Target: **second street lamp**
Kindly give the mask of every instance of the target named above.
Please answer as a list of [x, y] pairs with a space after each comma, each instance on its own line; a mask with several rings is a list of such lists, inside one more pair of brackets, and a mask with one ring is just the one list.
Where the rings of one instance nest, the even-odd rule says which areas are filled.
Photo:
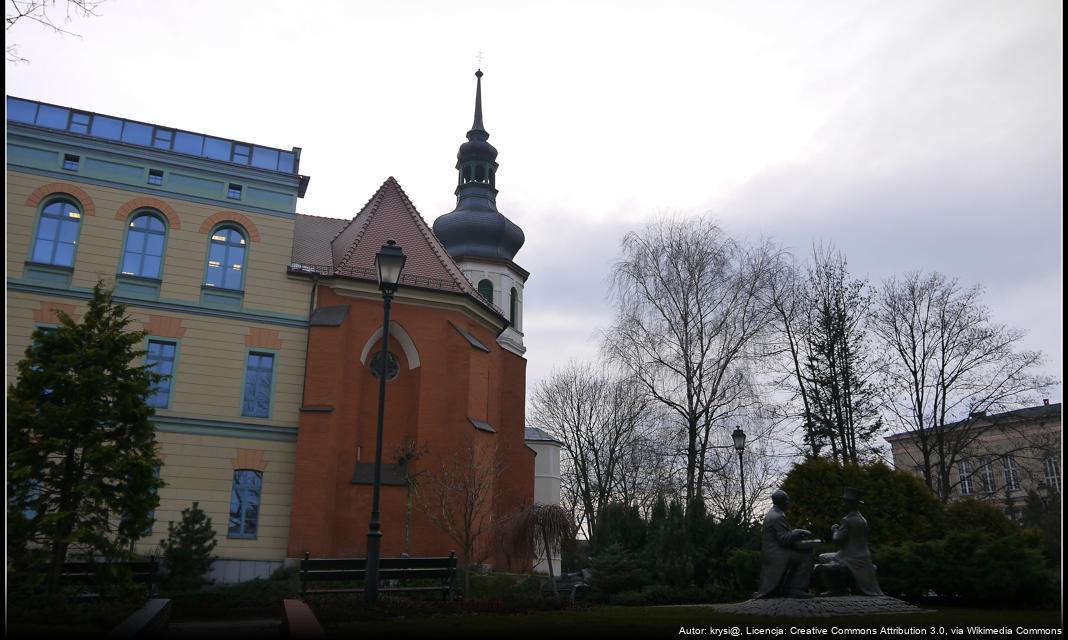
[[397, 288], [406, 257], [400, 247], [392, 240], [388, 240], [374, 257], [379, 285], [383, 297], [384, 317], [382, 332], [382, 348], [378, 355], [372, 358], [372, 370], [378, 366], [379, 391], [373, 484], [372, 512], [367, 537], [367, 550], [365, 596], [365, 602], [371, 606], [377, 601], [378, 585], [378, 572], [381, 548], [380, 498], [382, 449], [388, 357], [391, 301]]
[[740, 482], [741, 488], [741, 500], [740, 521], [745, 515], [745, 509], [746, 503], [744, 481], [744, 474], [743, 453], [746, 439], [746, 435], [739, 425], [732, 434], [732, 438], [734, 442], [734, 446], [737, 451], [739, 459]]

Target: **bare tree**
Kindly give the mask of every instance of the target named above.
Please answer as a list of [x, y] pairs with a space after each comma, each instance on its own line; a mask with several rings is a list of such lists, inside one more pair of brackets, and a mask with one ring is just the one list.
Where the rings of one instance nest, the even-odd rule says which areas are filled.
[[459, 445], [452, 456], [444, 459], [438, 467], [427, 471], [426, 478], [416, 486], [416, 496], [422, 510], [432, 522], [450, 537], [461, 549], [464, 566], [464, 595], [469, 595], [471, 569], [484, 561], [488, 553], [484, 539], [503, 524], [493, 513], [493, 501], [504, 467], [499, 456], [497, 441], [491, 435], [469, 434]]
[[[20, 22], [30, 22], [35, 23], [59, 35], [69, 35], [81, 37], [58, 24], [54, 10], [58, 0], [8, 0], [6, 12], [6, 32], [10, 38], [11, 29]], [[97, 16], [97, 8], [106, 0], [65, 0], [65, 14], [62, 19], [62, 24], [70, 24], [73, 16], [78, 15], [87, 18]], [[5, 45], [8, 62], [29, 62], [18, 54], [18, 45], [9, 43]]]
[[648, 429], [647, 417], [650, 403], [648, 395], [632, 379], [618, 379], [591, 366], [572, 363], [564, 369], [554, 373], [535, 388], [531, 402], [530, 423], [545, 430], [561, 441], [564, 455], [562, 473], [567, 478], [562, 487], [563, 496], [569, 500], [577, 521], [582, 522], [587, 535], [593, 537], [599, 513], [612, 500], [624, 499], [627, 489], [634, 488], [633, 478], [627, 478], [627, 459], [640, 445], [640, 439]]
[[416, 489], [425, 472], [415, 469], [415, 463], [428, 452], [428, 448], [417, 444], [414, 440], [408, 440], [394, 452], [394, 456], [406, 489], [406, 496], [404, 554], [411, 555], [412, 549], [411, 544], [412, 526], [413, 500]]
[[777, 271], [781, 252], [767, 242], [750, 247], [733, 241], [708, 218], [678, 219], [662, 219], [623, 237], [623, 258], [613, 267], [612, 290], [617, 308], [616, 321], [605, 337], [604, 349], [609, 358], [627, 371], [674, 416], [684, 448], [685, 499], [688, 505], [703, 494], [705, 478], [712, 470], [706, 465], [716, 426], [726, 427], [725, 420], [749, 390], [743, 365], [750, 342], [766, 328], [774, 310], [768, 302], [770, 284]]
[[1018, 350], [1024, 332], [991, 322], [989, 310], [981, 304], [982, 287], [966, 287], [940, 273], [924, 274], [914, 271], [899, 279], [890, 278], [877, 294], [871, 327], [884, 348], [882, 406], [900, 432], [911, 434], [918, 452], [916, 462], [930, 488], [945, 501], [960, 477], [950, 471], [966, 456], [985, 428], [985, 414], [1036, 402], [1039, 392], [1056, 384], [1054, 378], [1034, 373], [1042, 361], [1041, 351]]

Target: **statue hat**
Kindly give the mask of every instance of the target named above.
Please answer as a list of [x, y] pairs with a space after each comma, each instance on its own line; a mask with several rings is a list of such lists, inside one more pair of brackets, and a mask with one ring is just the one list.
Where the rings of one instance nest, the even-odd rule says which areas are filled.
[[861, 498], [861, 493], [858, 489], [851, 487], [845, 487], [843, 492], [842, 499], [845, 500], [853, 500], [860, 504], [864, 504]]

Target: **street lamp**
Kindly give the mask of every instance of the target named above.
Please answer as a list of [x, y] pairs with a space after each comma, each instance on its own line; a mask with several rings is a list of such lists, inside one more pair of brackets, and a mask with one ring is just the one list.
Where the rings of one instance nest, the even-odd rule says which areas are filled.
[[379, 395], [373, 485], [372, 511], [367, 538], [367, 550], [365, 602], [370, 605], [376, 604], [378, 589], [378, 572], [381, 546], [380, 499], [382, 448], [389, 340], [391, 302], [397, 287], [406, 259], [402, 249], [392, 240], [388, 240], [375, 257], [375, 263], [379, 285], [383, 297], [384, 317], [382, 332], [382, 349], [378, 357], [379, 362], [372, 361], [372, 369], [379, 365]]
[[740, 517], [744, 518], [746, 501], [745, 498], [743, 454], [746, 439], [746, 435], [739, 425], [732, 434], [734, 446], [738, 453], [739, 460], [741, 493], [742, 501], [741, 506]]

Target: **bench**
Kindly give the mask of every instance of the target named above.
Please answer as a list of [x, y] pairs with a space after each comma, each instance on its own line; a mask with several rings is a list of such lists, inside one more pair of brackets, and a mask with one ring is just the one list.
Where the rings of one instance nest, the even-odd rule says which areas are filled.
[[[555, 578], [557, 592], [561, 594], [568, 594], [571, 604], [574, 604], [579, 593], [587, 591], [589, 587], [580, 571], [575, 573], [566, 573]], [[552, 594], [552, 583], [546, 580], [542, 585], [541, 590], [543, 594]]]
[[[441, 592], [446, 601], [453, 599], [456, 568], [456, 555], [451, 551], [448, 557], [435, 557], [380, 558], [378, 576], [380, 584], [383, 580], [400, 581], [423, 580], [435, 582], [437, 584], [414, 586], [379, 586], [379, 593], [413, 592]], [[366, 580], [366, 558], [312, 558], [306, 551], [300, 565], [300, 591], [302, 599], [313, 594], [336, 593], [363, 593], [365, 587], [336, 586], [329, 588], [309, 589], [308, 584], [314, 582], [328, 582], [361, 583]]]
[[156, 591], [156, 580], [159, 564], [157, 559], [153, 556], [143, 560], [109, 562], [88, 560], [64, 562], [61, 578], [61, 583], [65, 585], [85, 587], [91, 591], [78, 593], [76, 597], [80, 599], [95, 599], [100, 597], [101, 580], [107, 580], [106, 574], [113, 569], [129, 571], [135, 582], [148, 585], [150, 595], [154, 595]]

